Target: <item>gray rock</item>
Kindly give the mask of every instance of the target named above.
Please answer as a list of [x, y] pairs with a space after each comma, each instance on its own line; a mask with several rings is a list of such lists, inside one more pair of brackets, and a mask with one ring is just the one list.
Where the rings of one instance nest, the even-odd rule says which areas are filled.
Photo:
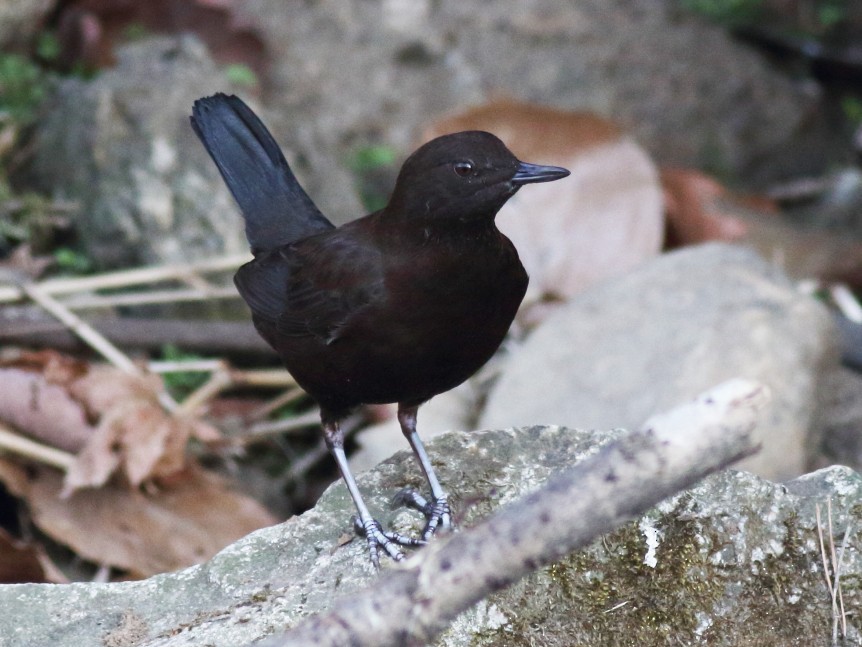
[[355, 0], [324, 0], [304, 5], [301, 10], [279, 0], [251, 0], [235, 6], [242, 20], [259, 26], [273, 61], [269, 84], [271, 105], [279, 107], [273, 125], [304, 159], [312, 171], [308, 188], [325, 214], [340, 222], [356, 214], [351, 182], [342, 169], [351, 150], [368, 143], [387, 143], [405, 153], [411, 149], [423, 124], [444, 113], [499, 96], [550, 104], [559, 108], [591, 110], [622, 123], [661, 162], [743, 173], [800, 132], [814, 99], [769, 66], [761, 56], [723, 31], [680, 9], [676, 0], [643, 3], [637, 0], [540, 0], [524, 3], [491, 3], [480, 0], [387, 0], [371, 3]]
[[[789, 81], [772, 71], [755, 52], [728, 37], [725, 32], [675, 8], [675, 2], [542, 0], [513, 6], [469, 0], [433, 3], [429, 0], [311, 2], [300, 10], [278, 0], [254, 0], [233, 6], [237, 21], [260, 29], [273, 67], [264, 80], [272, 114], [262, 113], [312, 197], [333, 221], [339, 224], [363, 214], [348, 159], [364, 145], [387, 143], [405, 154], [412, 149], [422, 126], [441, 114], [500, 95], [573, 109], [588, 109], [622, 122], [661, 162], [715, 168], [742, 174], [798, 132], [811, 99]], [[45, 114], [36, 163], [37, 187], [82, 201], [80, 226], [90, 254], [102, 267], [195, 258], [246, 248], [235, 207], [211, 163], [189, 131], [187, 117], [193, 98], [229, 88], [227, 80], [194, 39], [153, 38], [117, 48], [117, 65], [90, 80], [66, 79]]]
[[857, 470], [862, 469], [862, 375], [842, 367], [837, 367], [823, 375], [823, 413], [820, 419], [823, 455], [820, 460], [821, 464], [839, 463]]
[[146, 263], [178, 262], [248, 251], [238, 210], [206, 153], [190, 129], [188, 117], [194, 99], [228, 87], [226, 77], [211, 60], [205, 47], [193, 37], [162, 37], [133, 43], [117, 49], [117, 65], [90, 80], [71, 78], [61, 81], [45, 107], [32, 174], [36, 183], [49, 193], [78, 200], [83, 207], [75, 220], [89, 255], [103, 268]]
[[[462, 615], [438, 641], [438, 645], [706, 644], [825, 645], [831, 628], [830, 597], [825, 588], [814, 517], [814, 505], [832, 499], [833, 532], [840, 542], [845, 526], [862, 522], [862, 477], [846, 468], [829, 468], [781, 486], [745, 473], [723, 472], [666, 501], [641, 518], [554, 565], [542, 569], [507, 591], [497, 593]], [[350, 499], [341, 483], [328, 489], [315, 509], [278, 526], [257, 531], [221, 552], [206, 564], [142, 581], [116, 584], [0, 585], [0, 647], [44, 645], [167, 647], [189, 646], [240, 647], [294, 625], [301, 618], [328, 608], [335, 597], [354, 594], [373, 580], [363, 541], [339, 545], [338, 535], [349, 532]], [[465, 527], [543, 482], [550, 475], [591, 455], [620, 433], [534, 427], [517, 430], [446, 434], [429, 445], [442, 481], [457, 495], [456, 508]], [[419, 485], [422, 479], [410, 455], [403, 451], [359, 479], [374, 511], [384, 510], [389, 494], [405, 484]], [[859, 532], [851, 533], [842, 567], [845, 609], [860, 608], [862, 593], [854, 583], [862, 576]], [[381, 514], [382, 522], [410, 532], [419, 528], [414, 513]], [[851, 614], [848, 645], [862, 644]]]
[[774, 399], [758, 430], [764, 449], [738, 465], [762, 476], [782, 480], [804, 473], [817, 450], [819, 439], [815, 433], [820, 370], [836, 363], [835, 332], [826, 309], [814, 300], [797, 292], [782, 274], [748, 250], [727, 245], [712, 244], [668, 254], [619, 279], [598, 286], [572, 300], [538, 327], [512, 355], [497, 384], [493, 388], [478, 425], [485, 428], [530, 424], [560, 424], [587, 428], [638, 427], [652, 414], [667, 409], [726, 379], [746, 376], [771, 387]]
[[0, 45], [6, 52], [15, 47], [26, 48], [35, 34], [42, 28], [46, 14], [51, 10], [54, 4], [52, 0], [4, 0], [0, 5]]

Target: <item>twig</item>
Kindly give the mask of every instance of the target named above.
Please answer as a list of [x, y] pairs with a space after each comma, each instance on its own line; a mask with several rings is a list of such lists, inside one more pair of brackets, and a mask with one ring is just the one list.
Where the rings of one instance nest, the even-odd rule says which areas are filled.
[[328, 613], [309, 618], [283, 636], [264, 641], [259, 647], [370, 645], [374, 646], [424, 644], [430, 642], [453, 618], [490, 593], [510, 585], [532, 571], [572, 552], [710, 473], [756, 451], [753, 433], [759, 411], [768, 399], [767, 387], [745, 380], [731, 380], [703, 395], [694, 403], [651, 419], [643, 430], [626, 435], [583, 462], [551, 479], [543, 488], [511, 504], [473, 528], [432, 543], [368, 589], [335, 602]]
[[[842, 638], [847, 636], [846, 621], [846, 614], [843, 603], [843, 596], [840, 579], [845, 549], [848, 542], [852, 523], [846, 527], [839, 555], [836, 558], [832, 518], [831, 499], [827, 499], [827, 514], [829, 553], [828, 559], [821, 520], [820, 504], [815, 504], [815, 512], [819, 544], [824, 571], [824, 577], [832, 600], [832, 644], [837, 646], [839, 619], [841, 624], [841, 634]], [[830, 575], [830, 563], [834, 580]]]
[[840, 577], [842, 573], [843, 561], [844, 555], [851, 532], [852, 524], [848, 522], [844, 535], [839, 553], [836, 575], [836, 585], [838, 589], [839, 607], [841, 619], [842, 631], [842, 637], [847, 637], [847, 626], [846, 624], [847, 614], [844, 607], [842, 590], [840, 584]]
[[857, 324], [862, 324], [862, 306], [850, 289], [844, 284], [837, 284], [830, 287], [830, 295], [836, 306], [846, 318]]
[[226, 388], [232, 384], [231, 375], [224, 363], [219, 369], [213, 372], [208, 380], [197, 389], [187, 396], [179, 406], [177, 410], [180, 413], [191, 415], [195, 413], [198, 408], [202, 406], [209, 400], [213, 398]]
[[831, 497], [827, 501], [827, 508], [829, 552], [834, 581], [832, 594], [833, 612], [833, 644], [837, 645], [838, 633], [839, 608], [838, 603], [838, 593], [840, 590], [840, 584], [836, 553], [835, 552], [833, 523], [832, 518], [832, 514]]
[[[91, 291], [110, 288], [119, 288], [177, 279], [187, 275], [191, 272], [214, 272], [230, 270], [250, 260], [251, 256], [246, 253], [222, 258], [209, 259], [185, 265], [172, 265], [156, 266], [126, 270], [85, 277], [64, 278], [50, 279], [40, 283], [39, 288], [46, 294], [57, 295]], [[26, 295], [19, 286], [0, 286], [0, 303], [20, 300]]]
[[235, 384], [244, 386], [265, 387], [277, 387], [296, 386], [296, 381], [285, 369], [277, 369], [271, 370], [265, 369], [263, 370], [231, 370], [231, 376]]
[[305, 452], [297, 459], [290, 462], [290, 466], [283, 479], [283, 485], [287, 486], [302, 480], [308, 471], [329, 454], [329, 451], [322, 438], [315, 446]]
[[26, 283], [21, 285], [23, 292], [44, 309], [60, 321], [111, 363], [125, 372], [134, 375], [141, 375], [140, 369], [124, 354], [87, 323], [35, 284], [31, 283]]
[[[250, 322], [196, 320], [124, 318], [87, 318], [89, 324], [117, 346], [126, 350], [133, 348], [137, 349], [158, 350], [168, 343], [173, 343], [184, 349], [210, 355], [234, 354], [243, 356], [274, 357], [273, 351], [254, 330]], [[47, 315], [40, 310], [8, 307], [0, 311], [0, 345], [7, 343], [73, 349], [80, 340], [54, 318], [46, 319]]]
[[835, 604], [835, 594], [831, 579], [829, 565], [826, 552], [821, 520], [820, 505], [818, 502], [815, 506], [815, 514], [817, 525], [818, 537], [824, 571], [824, 575], [828, 589], [832, 597], [833, 611]]
[[806, 178], [801, 178], [782, 183], [769, 188], [766, 192], [766, 196], [774, 200], [781, 202], [796, 202], [812, 200], [824, 193], [834, 184], [834, 179], [829, 177], [810, 177]]
[[[31, 283], [22, 283], [21, 288], [26, 295], [69, 328], [73, 332], [114, 365], [127, 373], [134, 375], [141, 375], [141, 370], [124, 354], [87, 323], [69, 310], [35, 284]], [[177, 408], [177, 404], [166, 391], [161, 391], [157, 396], [159, 401], [167, 411], [173, 411]]]
[[218, 359], [203, 359], [201, 360], [180, 360], [176, 361], [156, 360], [148, 362], [147, 367], [150, 372], [161, 374], [165, 373], [188, 372], [212, 372], [220, 369], [225, 366], [225, 361]]
[[282, 407], [297, 401], [306, 395], [302, 389], [298, 388], [290, 388], [256, 409], [246, 418], [250, 422], [256, 422], [265, 419], [273, 412]]
[[254, 442], [262, 438], [276, 434], [300, 429], [315, 425], [320, 423], [320, 414], [317, 408], [299, 415], [273, 421], [269, 421], [256, 423], [249, 428], [247, 433], [243, 434], [243, 442]]
[[[304, 451], [299, 457], [290, 459], [290, 463], [289, 468], [283, 477], [283, 486], [287, 486], [296, 483], [302, 483], [308, 471], [329, 455], [329, 450], [321, 436], [316, 445], [313, 447]], [[353, 414], [342, 422], [342, 426], [347, 436], [350, 436], [358, 427], [363, 418], [361, 415]]]
[[74, 310], [171, 303], [178, 302], [188, 302], [219, 299], [240, 298], [234, 287], [221, 288], [210, 287], [206, 290], [196, 289], [183, 289], [161, 290], [133, 293], [104, 295], [92, 294], [82, 294], [64, 299], [63, 304]]
[[0, 423], [0, 451], [7, 451], [65, 471], [68, 471], [76, 459], [74, 455], [50, 446], [39, 443], [24, 437]]

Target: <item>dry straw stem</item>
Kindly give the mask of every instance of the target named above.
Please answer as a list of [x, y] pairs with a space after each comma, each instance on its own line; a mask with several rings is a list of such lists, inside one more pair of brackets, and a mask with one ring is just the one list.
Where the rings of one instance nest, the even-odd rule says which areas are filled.
[[856, 324], [862, 324], [862, 305], [850, 289], [844, 284], [837, 284], [830, 287], [829, 292], [833, 301], [845, 317]]
[[[46, 311], [56, 318], [111, 363], [121, 370], [132, 375], [140, 375], [142, 371], [137, 365], [95, 329], [34, 283], [27, 283], [20, 285], [23, 292]], [[162, 391], [156, 395], [160, 403], [168, 412], [176, 411], [178, 405], [166, 391]]]
[[64, 451], [32, 440], [22, 436], [0, 423], [0, 454], [6, 452], [21, 456], [67, 472], [76, 460], [76, 456]]
[[[247, 254], [240, 254], [188, 264], [156, 266], [114, 272], [85, 277], [63, 278], [49, 279], [38, 284], [39, 289], [44, 293], [52, 296], [65, 295], [104, 289], [114, 289], [173, 280], [190, 282], [189, 277], [196, 274], [231, 270], [250, 260], [251, 256]], [[19, 301], [27, 296], [20, 286], [0, 286], [0, 303]]]
[[[852, 524], [847, 525], [840, 549], [836, 557], [833, 528], [831, 499], [827, 499], [827, 508], [828, 539], [829, 547], [829, 559], [827, 556], [823, 528], [821, 521], [821, 509], [818, 503], [815, 508], [818, 536], [826, 584], [831, 596], [833, 624], [832, 629], [832, 645], [838, 645], [839, 623], [841, 627], [841, 637], [845, 638], [847, 634], [846, 617], [840, 580], [843, 566], [844, 555], [850, 536]], [[834, 577], [830, 577], [830, 565], [832, 573]]]
[[504, 508], [475, 527], [434, 542], [365, 591], [337, 601], [328, 613], [309, 618], [286, 634], [261, 643], [261, 647], [322, 646], [426, 645], [461, 612], [491, 593], [514, 583], [525, 575], [568, 554], [635, 517], [667, 497], [758, 449], [753, 435], [758, 413], [769, 399], [768, 388], [750, 380], [735, 379], [714, 388], [687, 405], [650, 419], [640, 431], [629, 433], [585, 461], [551, 479], [544, 487]]
[[36, 284], [22, 284], [21, 288], [27, 296], [62, 323], [111, 363], [125, 372], [134, 375], [140, 375], [140, 369], [124, 354], [87, 323], [69, 310]]

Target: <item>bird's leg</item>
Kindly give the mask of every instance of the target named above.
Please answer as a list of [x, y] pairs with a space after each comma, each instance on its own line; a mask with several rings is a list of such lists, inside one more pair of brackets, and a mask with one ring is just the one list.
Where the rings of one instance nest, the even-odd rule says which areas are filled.
[[379, 551], [381, 547], [393, 560], [400, 561], [404, 556], [398, 545], [415, 546], [425, 543], [405, 536], [398, 533], [384, 531], [379, 523], [371, 515], [362, 497], [355, 480], [350, 470], [343, 447], [344, 441], [344, 435], [338, 420], [331, 420], [323, 419], [323, 428], [326, 445], [337, 462], [342, 477], [358, 512], [358, 518], [355, 522], [356, 530], [366, 537], [371, 560], [375, 567], [379, 569]]
[[422, 536], [422, 541], [427, 541], [439, 527], [448, 530], [452, 529], [452, 517], [447, 495], [440, 485], [421, 440], [416, 430], [416, 421], [418, 406], [407, 406], [399, 405], [398, 412], [398, 419], [403, 433], [407, 439], [423, 471], [431, 489], [432, 501], [428, 501], [412, 488], [406, 488], [396, 495], [395, 502], [408, 505], [420, 511], [426, 516], [427, 520]]

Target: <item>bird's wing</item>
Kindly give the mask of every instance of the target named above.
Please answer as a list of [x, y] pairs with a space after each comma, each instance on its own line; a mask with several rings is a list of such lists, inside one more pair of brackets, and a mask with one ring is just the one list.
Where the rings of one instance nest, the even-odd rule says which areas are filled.
[[256, 259], [240, 268], [235, 277], [237, 288], [255, 315], [275, 325], [278, 332], [286, 336], [314, 336], [328, 344], [336, 342], [353, 320], [371, 305], [384, 298], [383, 268], [378, 252], [351, 239], [327, 236], [327, 244], [303, 244], [288, 246], [278, 251]]
[[274, 138], [253, 111], [239, 98], [219, 93], [194, 102], [191, 126], [214, 161], [243, 214], [247, 238], [254, 253], [271, 250], [334, 227], [322, 214], [300, 185], [290, 168]]

